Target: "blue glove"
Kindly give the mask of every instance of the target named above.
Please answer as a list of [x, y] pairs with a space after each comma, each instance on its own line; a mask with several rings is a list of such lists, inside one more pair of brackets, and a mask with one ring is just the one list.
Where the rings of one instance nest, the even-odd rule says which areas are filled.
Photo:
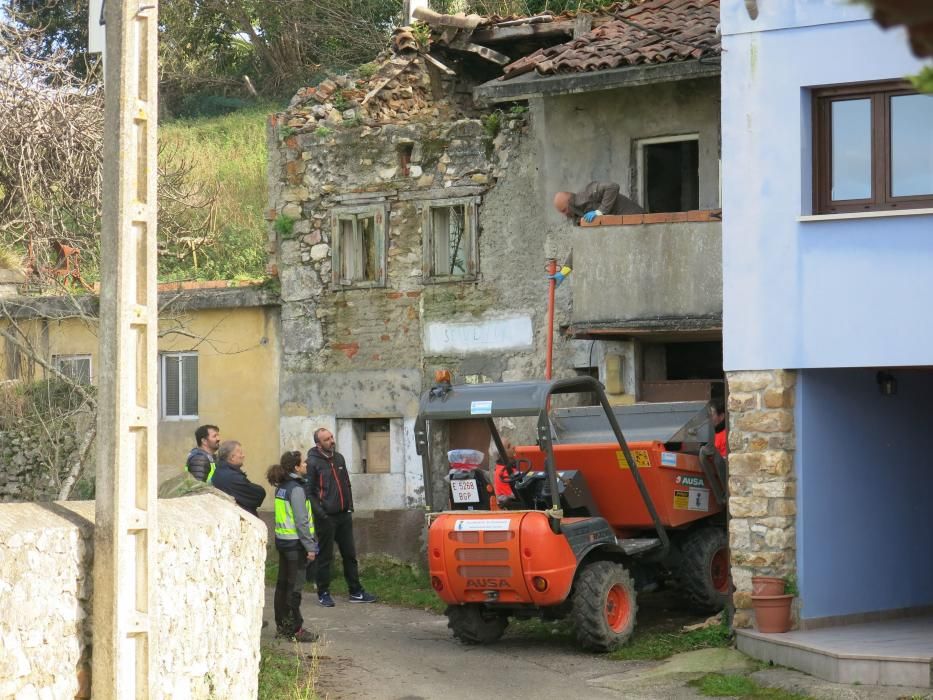
[[585, 213], [583, 219], [588, 223], [592, 223], [597, 216], [602, 216], [602, 212], [598, 210], [594, 210]]
[[547, 279], [554, 279], [556, 283], [555, 287], [560, 285], [563, 280], [570, 274], [571, 268], [565, 265], [559, 270], [552, 275], [547, 275]]

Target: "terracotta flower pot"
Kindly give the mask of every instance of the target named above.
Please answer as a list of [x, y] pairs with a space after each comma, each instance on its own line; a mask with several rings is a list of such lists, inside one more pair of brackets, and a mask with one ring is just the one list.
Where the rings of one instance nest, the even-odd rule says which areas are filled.
[[755, 614], [755, 624], [758, 631], [765, 633], [783, 633], [789, 631], [791, 624], [791, 607], [794, 596], [790, 594], [777, 595], [752, 596], [752, 603]]
[[752, 583], [753, 589], [752, 596], [772, 596], [783, 595], [785, 591], [785, 584], [784, 579], [779, 577], [759, 576], [752, 576]]

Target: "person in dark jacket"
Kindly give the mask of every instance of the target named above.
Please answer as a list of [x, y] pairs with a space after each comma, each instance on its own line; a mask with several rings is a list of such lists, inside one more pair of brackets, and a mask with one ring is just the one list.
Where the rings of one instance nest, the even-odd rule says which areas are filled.
[[594, 182], [588, 184], [583, 192], [576, 193], [564, 192], [559, 192], [555, 194], [553, 202], [556, 210], [577, 224], [581, 218], [590, 223], [600, 216], [644, 213], [644, 209], [639, 205], [627, 197], [619, 193], [620, 188], [618, 184], [610, 182]]
[[282, 454], [279, 464], [273, 465], [267, 470], [267, 480], [275, 489], [275, 545], [279, 555], [279, 566], [274, 597], [274, 613], [278, 636], [284, 637], [296, 642], [314, 642], [319, 636], [303, 627], [303, 617], [300, 610], [302, 591], [305, 581], [305, 563], [314, 561], [318, 550], [310, 504], [304, 488], [307, 465], [300, 452], [292, 451]]
[[344, 575], [348, 588], [350, 602], [370, 603], [376, 600], [375, 596], [365, 591], [359, 579], [358, 564], [352, 528], [353, 501], [350, 481], [343, 456], [335, 450], [335, 441], [331, 432], [323, 427], [314, 432], [315, 446], [308, 451], [307, 491], [313, 511], [320, 552], [315, 565], [309, 567], [309, 580], [312, 568], [317, 569], [315, 574], [319, 605], [332, 608], [335, 604], [329, 592], [334, 555], [334, 542], [339, 548], [343, 563]]
[[242, 469], [245, 458], [245, 454], [240, 443], [236, 441], [225, 441], [220, 445], [217, 455], [219, 465], [214, 474], [213, 485], [220, 490], [232, 496], [239, 506], [254, 516], [258, 517], [257, 510], [265, 498], [265, 490], [261, 485], [251, 483]]
[[202, 425], [195, 430], [196, 447], [191, 450], [186, 461], [185, 470], [198, 480], [211, 483], [216, 468], [215, 455], [220, 445], [219, 428], [214, 425]]

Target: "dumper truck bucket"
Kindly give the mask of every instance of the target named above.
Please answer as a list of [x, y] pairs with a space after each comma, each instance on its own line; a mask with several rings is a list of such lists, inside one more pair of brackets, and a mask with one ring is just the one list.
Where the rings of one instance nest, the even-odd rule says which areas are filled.
[[[554, 532], [559, 532], [562, 513], [560, 507], [558, 481], [553, 449], [554, 435], [549, 414], [550, 396], [562, 394], [589, 393], [596, 397], [600, 405], [593, 409], [600, 412], [611, 429], [610, 441], [617, 442], [628, 464], [635, 463], [616, 416], [609, 403], [602, 385], [593, 377], [582, 376], [566, 379], [462, 385], [438, 384], [423, 395], [415, 427], [416, 451], [422, 458], [426, 488], [430, 490], [431, 469], [427, 425], [428, 421], [438, 420], [487, 419], [498, 449], [502, 450], [502, 444], [492, 418], [506, 417], [537, 416], [537, 444], [545, 454], [545, 471], [550, 487], [552, 506], [547, 512]], [[665, 551], [669, 545], [669, 539], [638, 469], [631, 469], [630, 473], [634, 479]]]

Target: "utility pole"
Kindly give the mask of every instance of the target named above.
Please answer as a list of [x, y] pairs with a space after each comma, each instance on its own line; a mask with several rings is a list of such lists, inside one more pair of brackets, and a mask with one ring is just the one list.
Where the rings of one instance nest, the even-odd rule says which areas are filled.
[[[126, 700], [156, 697], [157, 628], [155, 615], [154, 576], [158, 533], [156, 514], [157, 345], [156, 244], [157, 103], [157, 0], [107, 0], [104, 4], [106, 31], [105, 87], [106, 91], [101, 252], [100, 357], [94, 570], [92, 689], [95, 700]], [[91, 9], [91, 30], [101, 20]]]

